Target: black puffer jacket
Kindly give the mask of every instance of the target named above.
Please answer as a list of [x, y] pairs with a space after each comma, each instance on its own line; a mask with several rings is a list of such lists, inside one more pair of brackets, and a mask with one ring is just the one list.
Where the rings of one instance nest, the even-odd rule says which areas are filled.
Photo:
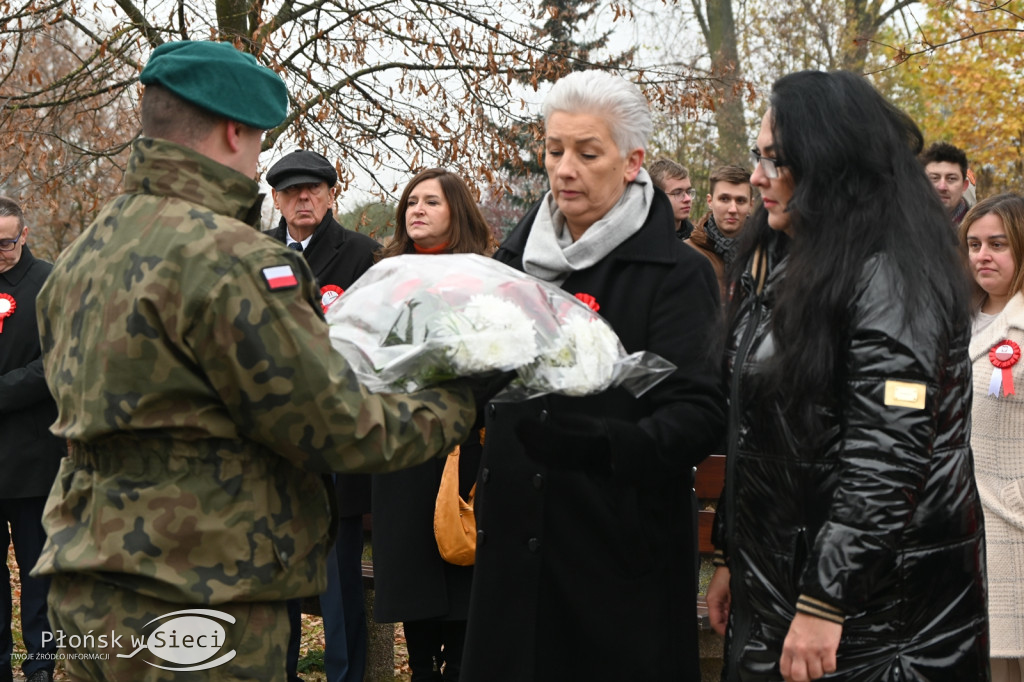
[[878, 255], [867, 263], [849, 311], [849, 326], [835, 408], [821, 408], [825, 426], [812, 443], [800, 442], [788, 418], [757, 390], [758, 378], [774, 351], [771, 324], [774, 293], [785, 271], [785, 259], [776, 256], [762, 294], [755, 293], [754, 279], [749, 270], [741, 283], [747, 293], [728, 343], [726, 367], [731, 367], [729, 444], [725, 495], [719, 507], [714, 538], [731, 568], [731, 614], [727, 636], [725, 680], [777, 680], [782, 644], [800, 600], [800, 611], [819, 609], [845, 617], [836, 673], [826, 679], [858, 680], [988, 680], [988, 642], [982, 513], [974, 480], [970, 446], [971, 368], [967, 352], [968, 329], [950, 339], [934, 317], [911, 329], [896, 289], [890, 260]]

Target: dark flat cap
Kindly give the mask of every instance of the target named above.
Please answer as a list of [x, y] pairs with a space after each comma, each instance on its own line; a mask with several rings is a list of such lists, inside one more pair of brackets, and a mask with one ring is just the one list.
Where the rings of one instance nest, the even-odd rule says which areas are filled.
[[180, 41], [161, 44], [155, 49], [140, 76], [140, 81], [145, 85], [156, 83], [166, 88], [182, 99], [200, 108], [231, 120], [264, 130], [274, 128], [286, 118], [288, 103], [287, 89], [280, 77], [272, 70], [259, 64], [253, 55], [239, 51], [228, 43], [208, 41]]
[[273, 165], [266, 174], [267, 183], [276, 190], [281, 190], [299, 184], [308, 184], [326, 182], [329, 187], [333, 187], [337, 182], [338, 178], [336, 170], [326, 157], [313, 151], [299, 149], [288, 154]]

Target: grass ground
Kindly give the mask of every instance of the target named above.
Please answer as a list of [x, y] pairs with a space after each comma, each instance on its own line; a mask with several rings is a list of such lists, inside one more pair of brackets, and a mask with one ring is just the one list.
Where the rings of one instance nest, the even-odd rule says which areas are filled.
[[[305, 614], [302, 617], [302, 635], [300, 647], [299, 676], [306, 682], [326, 682], [323, 665], [324, 640], [322, 618]], [[13, 596], [13, 608], [12, 629], [15, 641], [14, 645], [15, 659], [22, 660], [25, 650], [20, 628], [20, 579], [12, 545], [7, 551], [7, 565], [11, 575], [11, 588]], [[410, 680], [404, 636], [400, 624], [396, 628], [395, 665], [395, 682]], [[62, 662], [58, 661], [54, 679], [58, 682], [68, 682], [68, 677], [64, 671]], [[23, 681], [18, 664], [14, 668], [16, 682]]]

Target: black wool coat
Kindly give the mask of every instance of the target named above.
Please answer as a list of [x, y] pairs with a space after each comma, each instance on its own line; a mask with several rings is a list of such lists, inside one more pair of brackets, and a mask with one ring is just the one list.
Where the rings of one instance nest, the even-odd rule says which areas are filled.
[[[334, 219], [332, 211], [328, 210], [321, 222], [314, 231], [309, 243], [303, 252], [321, 290], [329, 284], [345, 290], [374, 264], [374, 253], [380, 248], [380, 244], [370, 237], [345, 228]], [[370, 474], [340, 474], [335, 478], [340, 517], [358, 516], [370, 512]], [[282, 217], [278, 226], [268, 233], [281, 242], [286, 243], [286, 223]]]
[[28, 247], [24, 245], [21, 258], [14, 267], [0, 275], [0, 291], [14, 298], [16, 306], [12, 314], [3, 320], [0, 335], [0, 472], [0, 499], [16, 499], [47, 496], [59, 467], [59, 461], [67, 453], [66, 442], [50, 433], [49, 427], [57, 418], [57, 409], [44, 378], [38, 332], [35, 299], [52, 268], [51, 264], [35, 258]]
[[[374, 617], [377, 622], [403, 622], [429, 619], [466, 620], [473, 573], [473, 566], [458, 566], [445, 562], [440, 556], [433, 530], [435, 505], [446, 458], [437, 459], [396, 472], [373, 475], [373, 551], [375, 586]], [[476, 479], [482, 451], [479, 432], [473, 432], [460, 447], [459, 472], [460, 495], [466, 500]]]
[[[707, 260], [675, 238], [671, 204], [658, 190], [642, 228], [594, 266], [571, 274], [561, 286], [568, 292], [591, 294], [629, 353], [649, 349], [678, 365], [676, 372], [638, 399], [618, 388], [583, 398], [549, 396], [518, 403], [491, 403], [486, 409], [486, 440], [477, 491], [478, 546], [462, 678], [466, 682], [675, 680], [698, 680], [694, 520], [690, 494], [693, 467], [717, 447], [724, 432], [724, 408], [720, 378], [721, 338], [717, 280]], [[606, 419], [614, 474], [550, 469], [528, 458], [514, 429], [523, 417], [544, 411], [592, 415]], [[494, 256], [521, 271], [523, 250], [539, 206], [534, 206]]]

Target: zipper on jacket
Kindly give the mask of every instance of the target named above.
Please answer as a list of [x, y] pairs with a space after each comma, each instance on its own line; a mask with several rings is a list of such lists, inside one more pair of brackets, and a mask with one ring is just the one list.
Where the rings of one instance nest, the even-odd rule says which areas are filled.
[[738, 447], [740, 414], [740, 386], [742, 369], [749, 353], [760, 322], [762, 307], [762, 292], [756, 292], [751, 300], [752, 310], [733, 361], [732, 374], [730, 378], [730, 400], [729, 431], [726, 454], [726, 469], [725, 492], [727, 508], [726, 512], [726, 536], [727, 548], [731, 550], [734, 531], [735, 504], [734, 493], [736, 451]]
[[[726, 472], [724, 498], [727, 506], [725, 536], [726, 549], [730, 555], [736, 551], [735, 510], [735, 474], [739, 434], [740, 407], [739, 402], [740, 377], [759, 325], [761, 316], [762, 298], [761, 292], [755, 292], [751, 301], [752, 309], [734, 358], [730, 386], [729, 431], [726, 454]], [[748, 636], [749, 620], [735, 619], [730, 615], [733, 641], [745, 642]], [[738, 657], [742, 647], [733, 646], [723, 662], [725, 674], [734, 674], [738, 664]], [[744, 581], [730, 579], [730, 588], [745, 592]], [[732, 605], [737, 604], [739, 595], [733, 594]]]

